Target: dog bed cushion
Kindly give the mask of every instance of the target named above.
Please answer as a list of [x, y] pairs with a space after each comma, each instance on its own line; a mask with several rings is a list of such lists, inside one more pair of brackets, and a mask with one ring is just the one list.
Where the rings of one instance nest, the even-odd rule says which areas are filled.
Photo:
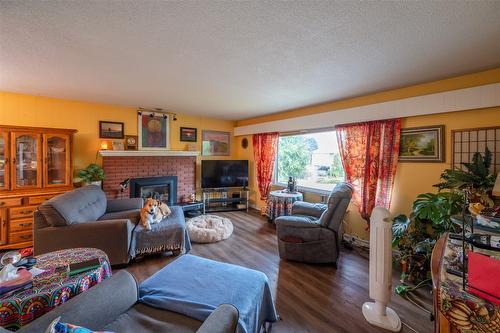
[[191, 241], [198, 243], [208, 243], [217, 242], [229, 238], [233, 231], [233, 226], [230, 220], [224, 217], [213, 215], [201, 215], [187, 221], [186, 225]]

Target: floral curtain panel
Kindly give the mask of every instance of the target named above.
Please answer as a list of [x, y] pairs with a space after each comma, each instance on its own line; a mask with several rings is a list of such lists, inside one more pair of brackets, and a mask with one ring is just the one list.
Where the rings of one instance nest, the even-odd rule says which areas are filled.
[[381, 206], [388, 209], [390, 205], [393, 185], [398, 160], [400, 139], [400, 119], [386, 120], [342, 125], [336, 126], [338, 144], [347, 181], [354, 186], [354, 201], [358, 206], [362, 217], [368, 221], [374, 206]]
[[266, 200], [269, 193], [277, 152], [279, 137], [279, 132], [274, 132], [272, 133], [262, 133], [253, 135], [253, 141], [254, 157], [256, 165], [256, 173], [259, 191], [261, 196], [261, 200]]

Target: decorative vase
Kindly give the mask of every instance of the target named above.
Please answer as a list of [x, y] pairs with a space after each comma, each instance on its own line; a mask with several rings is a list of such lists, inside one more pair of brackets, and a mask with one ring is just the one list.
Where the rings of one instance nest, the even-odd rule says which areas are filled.
[[288, 192], [292, 193], [295, 192], [296, 182], [293, 177], [289, 177], [288, 184], [287, 183], [287, 188]]

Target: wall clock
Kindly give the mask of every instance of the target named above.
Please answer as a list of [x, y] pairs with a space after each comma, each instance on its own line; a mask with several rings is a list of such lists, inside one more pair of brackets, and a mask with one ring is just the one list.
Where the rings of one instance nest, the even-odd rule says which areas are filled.
[[126, 135], [125, 138], [125, 150], [137, 150], [138, 148], [138, 137], [136, 136], [130, 135]]

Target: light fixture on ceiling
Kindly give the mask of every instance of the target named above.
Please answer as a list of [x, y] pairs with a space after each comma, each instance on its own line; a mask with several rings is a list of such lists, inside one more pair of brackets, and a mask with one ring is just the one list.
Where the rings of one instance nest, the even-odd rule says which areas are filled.
[[170, 116], [171, 114], [173, 122], [174, 121], [177, 121], [177, 117], [176, 113], [168, 112], [169, 111], [164, 111], [164, 109], [160, 108], [149, 109], [141, 107], [138, 107], [137, 112], [139, 116], [142, 115], [143, 112], [147, 112], [151, 113], [149, 115], [150, 117], [154, 117], [157, 116], [157, 112], [158, 114], [162, 114], [163, 119], [167, 119], [169, 114]]

